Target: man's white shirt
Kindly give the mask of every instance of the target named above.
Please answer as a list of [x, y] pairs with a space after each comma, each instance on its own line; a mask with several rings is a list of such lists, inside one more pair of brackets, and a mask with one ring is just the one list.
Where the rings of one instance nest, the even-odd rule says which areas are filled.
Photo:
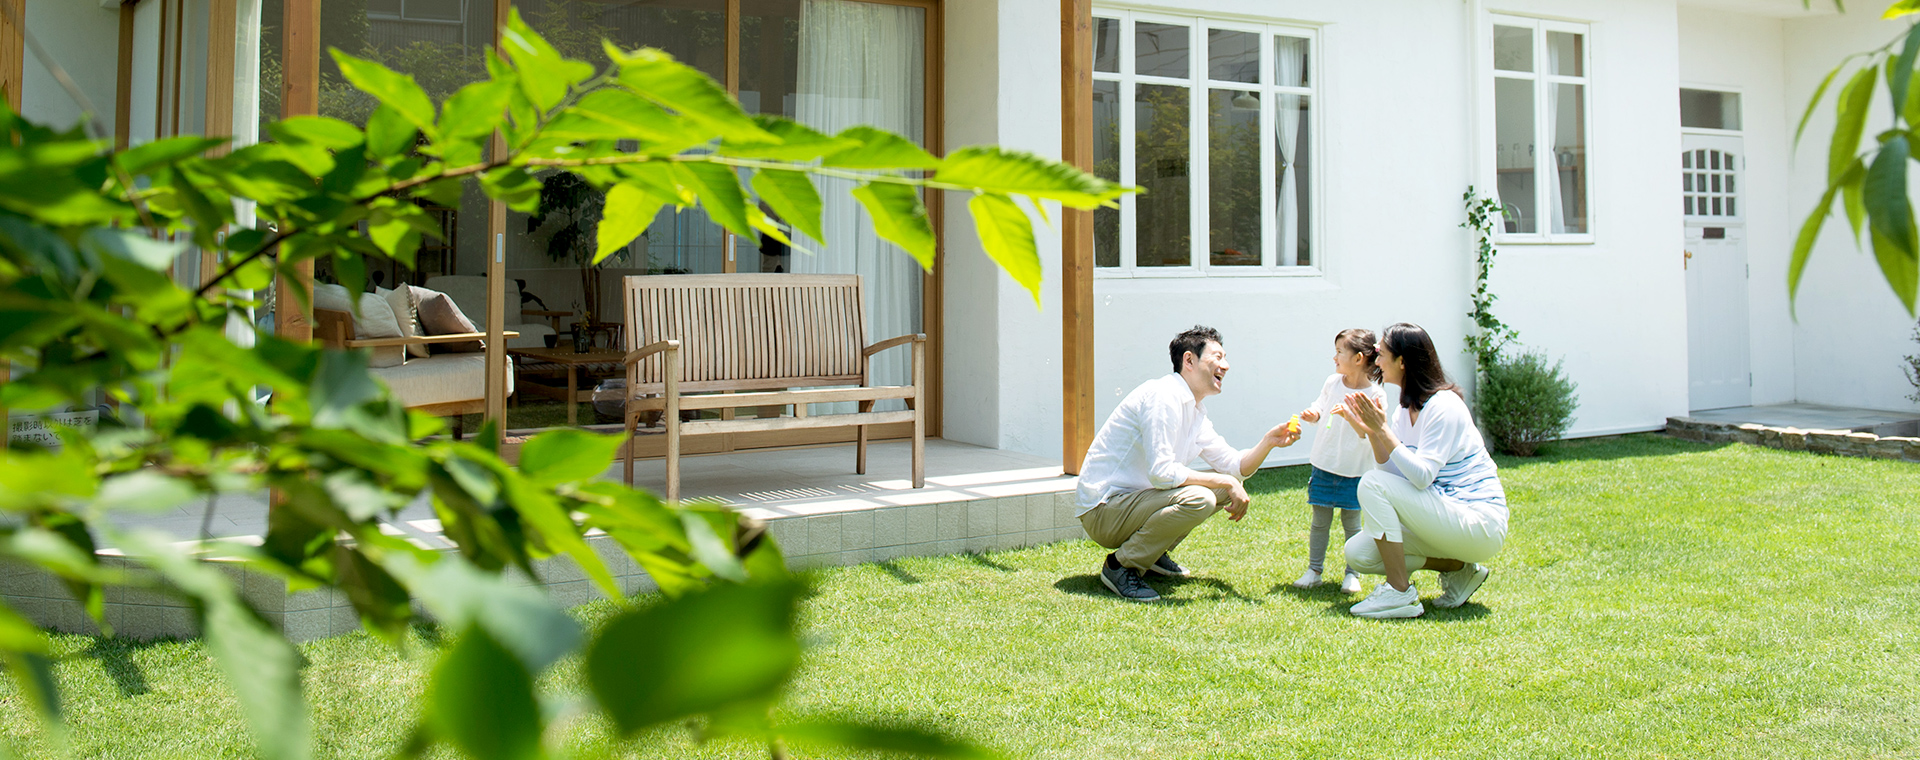
[[1214, 429], [1202, 405], [1180, 374], [1169, 374], [1142, 384], [1125, 398], [1100, 428], [1084, 461], [1078, 481], [1076, 517], [1120, 494], [1149, 489], [1163, 490], [1178, 487], [1196, 473], [1188, 466], [1197, 456], [1217, 471], [1238, 478], [1244, 452], [1231, 447]]

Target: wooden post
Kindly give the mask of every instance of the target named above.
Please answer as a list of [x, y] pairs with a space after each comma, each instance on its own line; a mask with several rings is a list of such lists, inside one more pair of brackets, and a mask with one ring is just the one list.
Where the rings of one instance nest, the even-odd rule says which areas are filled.
[[[1094, 349], [1093, 302], [1094, 235], [1093, 211], [1062, 209], [1062, 308], [1063, 432], [1062, 465], [1065, 473], [1077, 475], [1095, 431], [1093, 392]], [[1092, 31], [1091, 0], [1061, 0], [1062, 134], [1063, 160], [1084, 171], [1092, 171]]]
[[[321, 0], [282, 0], [284, 4], [282, 106], [282, 117], [317, 114], [320, 43]], [[313, 269], [312, 260], [298, 263], [292, 282], [283, 276], [277, 282], [275, 325], [279, 336], [299, 343], [312, 340], [312, 324], [301, 304], [311, 302]], [[302, 290], [302, 295], [295, 296], [294, 288]]]
[[133, 81], [133, 51], [135, 36], [136, 2], [123, 2], [118, 9], [118, 40], [114, 136], [116, 149], [124, 149], [129, 146], [131, 122], [131, 100]]
[[[6, 4], [0, 6], [0, 89], [4, 90], [7, 106], [18, 114], [21, 102], [21, 83], [23, 75], [23, 64], [24, 40], [21, 26], [15, 23], [15, 12], [24, 21], [24, 0], [7, 0]], [[5, 424], [6, 430], [0, 434], [0, 449], [6, 448], [10, 440], [10, 428], [5, 407], [0, 405], [0, 424]], [[10, 364], [0, 359], [0, 386], [4, 386], [10, 378]]]
[[[504, 439], [508, 367], [503, 336], [506, 309], [505, 296], [504, 235], [508, 210], [502, 201], [489, 202], [486, 271], [488, 290], [486, 312], [488, 338], [485, 342], [486, 381], [485, 388], [485, 420], [494, 422], [495, 446]], [[510, 0], [493, 0], [493, 43], [497, 49], [509, 15]], [[496, 130], [491, 147], [494, 157], [507, 151], [503, 137]]]

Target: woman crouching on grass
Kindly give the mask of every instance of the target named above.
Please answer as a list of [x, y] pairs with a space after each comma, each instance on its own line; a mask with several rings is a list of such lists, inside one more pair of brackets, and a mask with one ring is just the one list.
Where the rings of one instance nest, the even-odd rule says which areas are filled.
[[1377, 360], [1385, 381], [1400, 387], [1400, 402], [1390, 421], [1380, 404], [1359, 393], [1347, 395], [1345, 405], [1358, 427], [1363, 427], [1379, 468], [1362, 476], [1358, 490], [1363, 528], [1344, 546], [1348, 567], [1361, 573], [1386, 575], [1386, 581], [1350, 610], [1353, 615], [1371, 618], [1412, 618], [1426, 611], [1409, 576], [1412, 569], [1438, 570], [1443, 593], [1433, 603], [1442, 608], [1458, 608], [1482, 585], [1490, 571], [1477, 563], [1490, 559], [1502, 546], [1508, 527], [1508, 508], [1495, 465], [1457, 387], [1447, 379], [1429, 335], [1419, 326], [1400, 322], [1382, 331]]

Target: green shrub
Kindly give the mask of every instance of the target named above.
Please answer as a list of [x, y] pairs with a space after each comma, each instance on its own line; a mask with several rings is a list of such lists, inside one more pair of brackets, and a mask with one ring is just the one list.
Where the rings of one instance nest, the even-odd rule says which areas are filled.
[[[1908, 366], [1903, 369], [1907, 379], [1915, 389], [1914, 393], [1908, 396], [1911, 401], [1920, 402], [1920, 351], [1915, 354], [1906, 356], [1904, 360]], [[1920, 323], [1917, 322], [1913, 336], [1914, 343], [1920, 343]]]
[[1535, 352], [1502, 355], [1498, 360], [1483, 367], [1476, 403], [1476, 417], [1490, 444], [1496, 451], [1522, 456], [1533, 456], [1539, 443], [1560, 439], [1570, 424], [1577, 406], [1576, 384], [1562, 376], [1562, 365], [1559, 361], [1548, 367], [1544, 354]]

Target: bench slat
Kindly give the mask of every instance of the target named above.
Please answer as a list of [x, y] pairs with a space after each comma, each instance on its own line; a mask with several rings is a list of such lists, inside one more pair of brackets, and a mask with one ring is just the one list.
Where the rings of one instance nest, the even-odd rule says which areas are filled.
[[719, 433], [762, 432], [828, 427], [845, 427], [914, 421], [915, 411], [854, 413], [804, 417], [755, 418], [728, 420], [704, 420], [680, 423], [681, 435], [693, 435]]

